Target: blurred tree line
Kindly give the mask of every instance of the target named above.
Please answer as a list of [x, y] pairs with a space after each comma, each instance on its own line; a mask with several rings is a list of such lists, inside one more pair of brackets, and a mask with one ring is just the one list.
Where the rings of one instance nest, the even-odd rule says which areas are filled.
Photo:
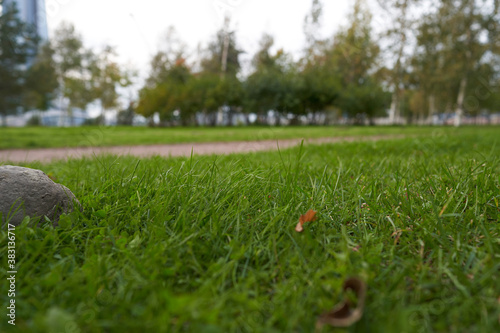
[[[58, 106], [64, 106], [71, 120], [74, 108], [85, 109], [90, 104], [96, 102], [100, 105], [103, 115], [106, 110], [117, 108], [119, 96], [118, 89], [131, 84], [130, 77], [132, 73], [121, 68], [115, 60], [116, 54], [113, 48], [108, 46], [97, 52], [85, 47], [81, 36], [71, 24], [63, 24], [55, 31], [54, 38], [47, 42], [41, 42], [33, 28], [27, 25], [18, 18], [18, 9], [13, 5], [9, 8], [2, 7], [2, 14], [0, 18], [0, 114], [5, 125], [5, 117], [10, 114], [16, 114], [23, 110], [30, 110], [34, 109], [42, 111], [48, 110], [52, 103], [57, 103], [56, 99], [60, 99]], [[4, 2], [0, 0], [0, 6]]]
[[[251, 74], [240, 77], [239, 51], [234, 33], [225, 28], [219, 31], [199, 62], [187, 63], [187, 54], [184, 47], [175, 49], [171, 31], [167, 49], [158, 53], [152, 61], [149, 79], [140, 93], [137, 111], [146, 116], [158, 113], [163, 123], [170, 124], [178, 117], [183, 124], [194, 124], [201, 119], [195, 116], [201, 113], [206, 117], [204, 124], [215, 124], [217, 114], [223, 111], [230, 115], [235, 112], [256, 114], [258, 122], [267, 123], [270, 109], [279, 123], [280, 119], [286, 119], [292, 124], [303, 122], [314, 124], [336, 123], [341, 119], [350, 123], [372, 123], [374, 118], [388, 116], [389, 124], [416, 123], [432, 123], [433, 117], [439, 114], [454, 115], [455, 126], [461, 125], [464, 115], [475, 116], [500, 111], [500, 29], [499, 0], [442, 0], [438, 1], [416, 0], [376, 0], [379, 20], [383, 20], [384, 31], [374, 32], [372, 15], [365, 1], [355, 0], [346, 25], [330, 38], [319, 39], [323, 11], [321, 0], [312, 0], [312, 6], [304, 21], [306, 45], [302, 57], [296, 60], [282, 49], [275, 50], [273, 36], [265, 34], [261, 39], [259, 49], [253, 57]], [[227, 68], [223, 67], [224, 56], [227, 56]], [[223, 52], [226, 44], [227, 54]]]
[[194, 63], [188, 64], [188, 55], [183, 44], [179, 42], [173, 30], [167, 36], [165, 50], [157, 53], [151, 63], [151, 71], [145, 86], [140, 91], [137, 111], [148, 118], [157, 112], [163, 124], [173, 124], [178, 118], [182, 124], [215, 125], [222, 112], [228, 117], [226, 123], [233, 124], [232, 116], [237, 113], [244, 115], [245, 122], [249, 123], [249, 114], [256, 115], [258, 124], [269, 124], [271, 110], [275, 124], [280, 125], [283, 120], [291, 124], [307, 123], [312, 124], [322, 124], [333, 123], [342, 117], [351, 119], [353, 123], [370, 121], [376, 116], [383, 116], [390, 103], [390, 95], [386, 90], [379, 74], [380, 50], [371, 27], [372, 18], [363, 1], [357, 1], [349, 18], [349, 25], [340, 30], [333, 38], [325, 40], [316, 38], [321, 27], [322, 5], [319, 0], [314, 0], [310, 11], [303, 22], [307, 43], [303, 57], [298, 60], [282, 49], [275, 49], [273, 36], [264, 33], [259, 43], [259, 47], [251, 62], [252, 71], [245, 77], [241, 76], [240, 54], [244, 52], [238, 48], [235, 33], [226, 27], [218, 32], [207, 48]]
[[[383, 21], [382, 31], [375, 31], [373, 14], [364, 0], [354, 0], [347, 24], [329, 38], [320, 38], [323, 16], [323, 6], [321, 0], [312, 0], [311, 8], [304, 20], [305, 47], [299, 59], [275, 46], [273, 35], [264, 34], [260, 39], [259, 48], [252, 58], [250, 72], [243, 73], [241, 61], [242, 50], [238, 47], [235, 32], [230, 30], [228, 21], [205, 48], [199, 48], [194, 56], [172, 28], [167, 31], [162, 48], [152, 57], [150, 71], [135, 104], [130, 104], [120, 117], [127, 124], [132, 119], [134, 111], [148, 118], [159, 115], [161, 125], [217, 125], [224, 118], [226, 124], [234, 124], [236, 114], [249, 124], [251, 115], [255, 115], [257, 123], [269, 124], [271, 120], [278, 125], [283, 121], [292, 124], [372, 123], [375, 117], [387, 117], [388, 124], [430, 123], [436, 115], [454, 115], [455, 125], [460, 125], [464, 116], [475, 116], [500, 111], [500, 25], [499, 0], [374, 0], [378, 21]], [[97, 102], [104, 111], [117, 108], [120, 88], [131, 84], [132, 73], [118, 66], [114, 49], [108, 46], [97, 52], [84, 47], [81, 37], [71, 25], [65, 24], [59, 27], [50, 43], [41, 45], [32, 31], [16, 18], [15, 9], [4, 10], [0, 20], [0, 115], [16, 113], [19, 108], [46, 110], [56, 98], [65, 100], [68, 114], [75, 108], [85, 109], [89, 104]]]

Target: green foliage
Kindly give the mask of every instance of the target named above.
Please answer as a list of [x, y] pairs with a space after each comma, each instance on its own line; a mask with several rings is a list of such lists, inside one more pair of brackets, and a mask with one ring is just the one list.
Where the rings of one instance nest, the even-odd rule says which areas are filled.
[[27, 106], [40, 110], [45, 110], [49, 109], [51, 101], [55, 98], [55, 90], [59, 87], [56, 64], [54, 60], [55, 51], [52, 47], [50, 43], [46, 43], [40, 49], [34, 62], [28, 69], [26, 81], [27, 96], [25, 97]]
[[246, 105], [249, 111], [261, 114], [267, 113], [267, 111], [272, 110], [279, 113], [300, 113], [301, 108], [300, 91], [302, 84], [296, 65], [290, 55], [286, 54], [283, 50], [278, 50], [275, 54], [271, 54], [270, 50], [274, 42], [271, 36], [263, 35], [261, 42], [261, 48], [255, 56], [253, 61], [255, 69], [245, 83], [245, 93], [247, 101]]
[[27, 125], [28, 126], [40, 126], [41, 124], [41, 120], [40, 116], [36, 115], [34, 115], [28, 120]]
[[77, 32], [74, 26], [69, 23], [63, 22], [57, 29], [54, 35], [53, 42], [54, 40], [54, 46], [57, 52], [56, 59], [58, 66], [59, 75], [64, 76], [73, 70], [78, 71], [81, 69], [86, 53], [85, 51], [81, 34]]
[[[240, 56], [244, 51], [238, 48], [237, 31], [231, 31], [229, 19], [205, 47], [192, 52], [179, 37], [172, 26], [166, 31], [160, 50], [151, 58], [151, 70], [137, 102], [137, 112], [149, 118], [158, 112], [162, 125], [195, 125], [202, 115], [204, 124], [215, 125], [220, 114], [230, 118], [237, 112], [257, 114], [259, 123], [267, 124], [270, 110], [295, 124], [308, 120], [310, 124], [319, 124], [315, 119], [325, 119], [326, 125], [335, 121], [326, 114], [346, 116], [357, 121], [383, 116], [389, 108], [389, 117], [394, 124], [407, 120], [428, 123], [435, 114], [456, 113], [459, 125], [462, 114], [474, 116], [498, 111], [499, 100], [500, 18], [500, 2], [496, 0], [459, 0], [455, 1], [401, 0], [374, 1], [380, 6], [378, 21], [384, 21], [385, 30], [377, 35], [373, 29], [373, 19], [366, 0], [353, 1], [347, 24], [329, 38], [322, 38], [323, 1], [311, 0], [311, 7], [304, 20], [305, 45], [301, 59], [295, 59], [283, 49], [276, 49], [272, 35], [265, 34], [253, 59], [250, 74], [241, 70]], [[69, 102], [68, 115], [75, 108], [85, 109], [91, 102], [99, 101], [103, 114], [109, 109], [119, 109], [119, 87], [129, 87], [134, 74], [117, 64], [115, 51], [109, 46], [98, 52], [86, 48], [81, 36], [71, 24], [64, 23], [56, 30], [52, 41], [37, 52], [37, 37], [18, 20], [14, 11], [9, 10], [0, 19], [0, 115], [5, 116], [23, 108], [48, 109], [57, 92]], [[388, 91], [393, 95], [389, 102]]]
[[341, 86], [341, 78], [338, 74], [334, 61], [328, 53], [323, 50], [314, 55], [310, 56], [300, 73], [300, 78], [303, 82], [299, 92], [302, 104], [302, 113], [311, 112], [324, 111], [328, 108], [334, 106], [339, 106], [338, 101], [343, 89]]
[[386, 92], [376, 83], [372, 81], [369, 81], [362, 84], [351, 84], [344, 88], [341, 94], [338, 104], [341, 108], [347, 112], [349, 116], [354, 118], [366, 116], [370, 118], [377, 116], [385, 116], [384, 112], [388, 107], [390, 103], [390, 94]]
[[37, 38], [17, 19], [15, 11], [6, 11], [0, 18], [2, 33], [2, 48], [0, 60], [4, 58], [4, 62], [0, 67], [2, 75], [0, 94], [5, 101], [0, 108], [4, 110], [3, 114], [13, 113], [17, 106], [23, 106], [27, 109], [34, 108], [40, 110], [48, 110], [57, 92], [69, 100], [68, 112], [70, 116], [74, 107], [85, 109], [89, 103], [99, 99], [104, 110], [118, 107], [118, 97], [117, 86], [125, 86], [130, 85], [130, 75], [121, 70], [118, 64], [113, 61], [114, 50], [108, 46], [99, 55], [85, 48], [81, 35], [76, 31], [73, 25], [66, 23], [61, 24], [55, 32], [52, 40], [37, 50]]
[[118, 101], [119, 95], [117, 89], [119, 87], [125, 87], [131, 85], [130, 77], [123, 71], [121, 69], [114, 59], [117, 56], [115, 51], [111, 46], [106, 46], [100, 53], [92, 56], [89, 63], [89, 69], [91, 73], [90, 81], [92, 82], [92, 97], [100, 102], [101, 106], [101, 114], [104, 119], [104, 114], [105, 110], [116, 108], [120, 105]]
[[93, 57], [93, 53], [85, 48], [83, 43], [82, 36], [77, 32], [72, 24], [67, 23], [63, 23], [56, 29], [53, 40], [55, 52], [54, 57], [56, 64], [58, 79], [62, 95], [68, 99], [69, 103], [67, 111], [72, 120], [72, 113], [74, 107], [84, 109], [95, 99], [92, 88], [90, 63]]
[[411, 64], [413, 71], [405, 82], [420, 94], [422, 102], [417, 104], [419, 109], [411, 110], [413, 114], [432, 115], [438, 112], [456, 113], [457, 118], [461, 118], [461, 113], [465, 112], [470, 115], [476, 115], [483, 110], [497, 111], [497, 107], [491, 104], [497, 94], [494, 88], [498, 83], [498, 69], [497, 65], [500, 54], [497, 43], [500, 35], [500, 27], [497, 23], [500, 17], [498, 1], [461, 0], [452, 2], [446, 1], [439, 1], [421, 17], [416, 31], [417, 47], [411, 59]]
[[[350, 276], [358, 276], [368, 284], [366, 306], [362, 320], [346, 330], [352, 332], [454, 332], [498, 332], [499, 258], [499, 151], [497, 129], [466, 129], [462, 131], [435, 130], [424, 138], [317, 146], [307, 145], [283, 151], [256, 154], [169, 159], [104, 156], [42, 165], [35, 163], [30, 165], [53, 175], [72, 190], [83, 204], [84, 210], [66, 215], [60, 228], [54, 229], [50, 222], [39, 228], [31, 228], [26, 223], [16, 228], [16, 332], [57, 332], [67, 330], [87, 332], [242, 332], [314, 332], [316, 318], [338, 302], [343, 281]], [[310, 223], [300, 235], [294, 231], [300, 215], [310, 209], [318, 210], [317, 221]], [[3, 229], [0, 233], [0, 253], [3, 258], [7, 252], [7, 232]], [[11, 332], [7, 320], [1, 320], [0, 331]], [[1, 279], [0, 289], [8, 290], [7, 279]], [[4, 304], [8, 300], [5, 292], [1, 297]]]
[[[209, 44], [206, 50], [206, 53], [201, 62], [202, 71], [214, 74], [223, 75], [231, 77], [236, 77], [236, 75], [239, 71], [241, 67], [239, 55], [243, 52], [237, 48], [235, 33], [223, 29], [218, 31], [214, 39]], [[223, 74], [222, 69], [223, 65], [222, 62], [225, 45], [227, 40], [227, 59], [226, 70]]]
[[377, 115], [383, 115], [383, 111], [388, 107], [387, 96], [380, 83], [376, 79], [374, 73], [378, 65], [380, 53], [380, 49], [376, 42], [373, 40], [371, 26], [372, 17], [370, 13], [364, 6], [364, 1], [357, 0], [351, 13], [348, 27], [338, 32], [335, 36], [329, 53], [332, 59], [335, 70], [340, 79], [343, 89], [341, 90], [338, 105], [352, 117], [360, 117], [364, 116], [371, 118]]
[[172, 118], [174, 111], [181, 109], [185, 100], [188, 82], [193, 78], [190, 69], [186, 63], [184, 58], [180, 57], [171, 63], [164, 52], [159, 52], [153, 59], [151, 72], [146, 85], [139, 93], [139, 102], [137, 108], [137, 112], [148, 118], [158, 111], [161, 121], [167, 121]]
[[311, 8], [310, 12], [306, 16], [304, 20], [304, 27], [303, 25], [304, 32], [309, 49], [314, 49], [315, 45], [318, 41], [317, 39], [320, 32], [321, 24], [323, 13], [323, 3], [319, 0], [312, 0]]
[[[25, 25], [18, 17], [18, 11], [14, 2], [11, 6], [5, 7], [0, 18], [0, 114], [3, 118], [9, 114], [16, 113], [18, 108], [23, 106], [22, 100], [25, 89], [24, 83], [26, 78], [26, 66], [36, 53], [38, 45], [38, 38], [33, 30]], [[1, 0], [0, 5], [4, 3]]]
[[119, 111], [117, 117], [117, 125], [122, 125], [131, 126], [133, 123], [134, 118], [135, 114], [135, 108], [133, 103], [130, 103], [128, 107], [124, 110]]
[[[162, 119], [173, 120], [173, 111], [179, 111], [182, 124], [194, 124], [194, 114], [201, 113], [215, 122], [215, 113], [229, 108], [258, 115], [258, 122], [267, 123], [266, 118], [270, 110], [289, 119], [295, 124], [306, 119], [313, 125], [317, 116], [333, 111], [359, 123], [372, 122], [374, 117], [385, 116], [387, 110], [393, 123], [402, 123], [405, 117], [408, 121], [428, 122], [433, 115], [465, 109], [469, 115], [495, 111], [498, 103], [498, 60], [500, 48], [497, 44], [500, 27], [497, 23], [500, 14], [498, 1], [489, 1], [487, 6], [481, 7], [479, 1], [467, 0], [450, 3], [442, 0], [425, 9], [417, 7], [426, 1], [417, 0], [377, 1], [390, 19], [382, 41], [372, 28], [372, 15], [365, 0], [354, 1], [347, 25], [339, 30], [331, 39], [319, 39], [323, 7], [321, 1], [313, 0], [310, 13], [305, 17], [304, 26], [307, 42], [303, 57], [297, 61], [284, 50], [275, 50], [273, 36], [263, 34], [259, 48], [252, 60], [252, 70], [247, 77], [237, 76], [240, 68], [235, 36], [227, 27], [221, 30], [205, 50], [200, 61], [188, 65], [186, 73], [175, 73], [175, 61], [187, 59], [183, 48], [159, 52], [152, 61], [152, 71], [140, 99], [140, 112], [148, 117], [159, 111]], [[222, 60], [226, 42], [228, 46], [228, 73], [222, 73]], [[172, 79], [183, 84], [164, 84]], [[380, 45], [387, 46], [382, 54]], [[420, 20], [415, 17], [415, 13], [421, 15]], [[218, 81], [217, 76], [226, 78]]]

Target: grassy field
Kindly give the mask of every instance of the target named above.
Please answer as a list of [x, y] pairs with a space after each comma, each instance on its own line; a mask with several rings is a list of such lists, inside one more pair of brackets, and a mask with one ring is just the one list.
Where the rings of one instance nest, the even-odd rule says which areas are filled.
[[[341, 298], [341, 286], [346, 277], [357, 276], [366, 282], [368, 290], [363, 319], [344, 331], [325, 326], [322, 332], [500, 332], [500, 142], [496, 129], [466, 129], [459, 135], [440, 130], [422, 138], [316, 146], [308, 145], [279, 152], [171, 159], [155, 158], [139, 160], [132, 157], [98, 157], [43, 165], [33, 164], [73, 190], [83, 205], [84, 212], [75, 212], [62, 219], [60, 228], [55, 229], [48, 225], [33, 229], [24, 224], [16, 228], [17, 267], [16, 328], [10, 327], [4, 313], [0, 322], [0, 332], [314, 332], [317, 317], [334, 306]], [[317, 210], [317, 221], [306, 224], [303, 234], [294, 230], [300, 215], [311, 209]], [[7, 250], [7, 233], [3, 229], [0, 233], [0, 254], [3, 259]], [[7, 281], [2, 277], [0, 284], [2, 309], [7, 303]], [[6, 271], [4, 259], [0, 270]]]
[[[453, 128], [417, 127], [305, 127], [248, 127], [226, 128], [155, 128], [133, 127], [85, 127], [63, 128], [32, 127], [22, 128], [0, 128], [0, 149], [25, 148], [105, 146], [156, 144], [163, 144], [195, 142], [238, 141], [283, 139], [298, 138], [311, 138], [372, 135], [387, 134], [426, 135], [438, 131], [445, 131], [450, 134], [458, 132]], [[472, 128], [462, 128], [461, 131], [476, 131]]]

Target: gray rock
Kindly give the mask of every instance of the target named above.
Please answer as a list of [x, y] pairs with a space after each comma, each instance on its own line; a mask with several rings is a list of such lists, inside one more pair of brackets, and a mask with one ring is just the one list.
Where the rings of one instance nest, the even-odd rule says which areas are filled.
[[32, 218], [41, 218], [40, 222], [44, 221], [44, 215], [52, 221], [54, 226], [58, 225], [58, 221], [61, 214], [73, 211], [75, 203], [80, 209], [82, 207], [72, 192], [66, 187], [60, 184], [55, 183], [43, 172], [39, 170], [9, 165], [0, 166], [0, 214], [1, 218], [0, 225], [4, 227], [10, 212], [14, 212], [18, 208], [19, 208], [9, 221], [10, 224], [18, 226], [26, 215]]

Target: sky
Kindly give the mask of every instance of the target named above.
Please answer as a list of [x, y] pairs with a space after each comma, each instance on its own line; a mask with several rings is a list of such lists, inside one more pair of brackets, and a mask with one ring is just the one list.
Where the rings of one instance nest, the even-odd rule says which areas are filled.
[[[82, 35], [85, 43], [89, 47], [98, 48], [108, 44], [117, 48], [120, 63], [131, 65], [138, 70], [141, 77], [147, 76], [149, 60], [159, 49], [161, 41], [169, 26], [174, 26], [180, 38], [194, 51], [199, 44], [205, 45], [223, 24], [225, 11], [231, 15], [231, 29], [236, 30], [237, 42], [240, 48], [247, 52], [243, 57], [243, 61], [248, 61], [257, 49], [259, 40], [264, 32], [269, 33], [275, 37], [275, 46], [298, 56], [304, 45], [303, 23], [305, 15], [310, 11], [311, 0], [143, 0], [45, 0], [50, 37], [62, 21], [71, 22]], [[323, 0], [324, 10], [322, 37], [332, 36], [341, 24], [346, 24], [346, 20], [352, 1], [346, 0]]]

